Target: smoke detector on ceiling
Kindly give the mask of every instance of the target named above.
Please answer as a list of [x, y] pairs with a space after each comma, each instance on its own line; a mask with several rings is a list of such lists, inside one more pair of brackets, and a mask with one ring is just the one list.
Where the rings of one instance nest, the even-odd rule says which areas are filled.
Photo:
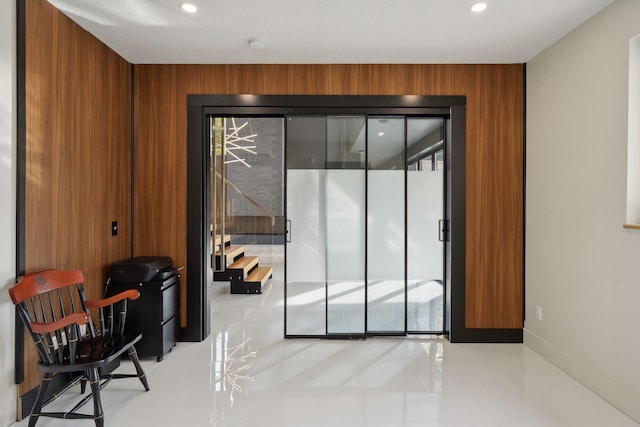
[[265, 47], [265, 43], [261, 40], [258, 38], [250, 38], [248, 42], [250, 47], [254, 50], [263, 50]]

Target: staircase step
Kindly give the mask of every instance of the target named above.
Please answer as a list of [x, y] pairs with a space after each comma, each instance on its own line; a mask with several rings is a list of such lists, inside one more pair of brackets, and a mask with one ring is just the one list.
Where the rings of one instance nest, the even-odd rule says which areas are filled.
[[227, 269], [232, 270], [243, 270], [245, 277], [251, 270], [253, 268], [258, 264], [258, 256], [243, 256], [243, 257], [234, 262], [227, 267]]
[[260, 286], [264, 285], [272, 276], [272, 267], [258, 267], [249, 274], [245, 280], [246, 283], [251, 283], [260, 284]]
[[[233, 246], [226, 246], [224, 250], [224, 253], [228, 260], [234, 259], [238, 256], [244, 253], [244, 246], [235, 246], [231, 245]], [[216, 257], [217, 256], [221, 256], [222, 255], [222, 251], [221, 249], [215, 252]]]
[[[215, 241], [215, 245], [219, 247], [222, 243], [222, 238], [220, 235], [216, 235]], [[231, 236], [229, 235], [225, 235], [224, 238], [224, 243], [230, 243], [231, 239]]]

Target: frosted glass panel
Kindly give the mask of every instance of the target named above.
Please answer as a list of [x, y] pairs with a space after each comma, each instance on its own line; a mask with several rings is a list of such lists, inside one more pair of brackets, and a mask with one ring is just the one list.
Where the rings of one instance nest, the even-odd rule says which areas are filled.
[[368, 175], [368, 289], [368, 330], [372, 332], [389, 331], [404, 331], [405, 321], [404, 243], [404, 170], [395, 171], [391, 170], [375, 171], [369, 170]]
[[287, 295], [286, 332], [290, 335], [325, 335], [325, 293], [326, 273], [325, 260], [326, 254], [324, 188], [327, 172], [323, 170], [303, 169], [304, 170], [287, 170], [287, 218], [289, 222], [288, 237], [286, 248], [287, 259], [286, 263]]
[[361, 334], [365, 332], [365, 243], [365, 170], [327, 170], [326, 194], [327, 278], [328, 293], [327, 322], [328, 333], [357, 333]]
[[367, 146], [368, 178], [367, 185], [367, 217], [368, 221], [367, 240], [367, 300], [368, 304], [367, 321], [368, 332], [405, 332], [405, 187], [405, 117], [379, 117], [368, 118]]
[[368, 331], [374, 332], [404, 331], [404, 302], [405, 298], [404, 283], [404, 171], [369, 171], [368, 182], [368, 240], [367, 244], [369, 257], [367, 263], [368, 301], [369, 305], [368, 316]]
[[444, 219], [444, 120], [440, 118], [409, 118], [407, 122], [407, 278], [407, 330], [411, 332], [437, 332], [443, 329], [443, 274], [444, 246], [440, 234], [440, 221]]
[[438, 170], [407, 171], [407, 270], [408, 288], [407, 319], [409, 331], [437, 331], [442, 330], [443, 298], [443, 244], [439, 239], [439, 222], [443, 217], [443, 170]]

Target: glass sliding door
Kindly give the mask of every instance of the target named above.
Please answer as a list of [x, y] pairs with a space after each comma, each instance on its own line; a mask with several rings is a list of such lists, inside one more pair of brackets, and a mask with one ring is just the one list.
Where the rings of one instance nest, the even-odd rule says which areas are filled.
[[321, 115], [286, 117], [286, 223], [285, 335], [291, 337], [387, 335], [404, 335], [408, 333], [441, 333], [443, 329], [444, 236], [444, 169], [445, 119], [436, 117]]
[[369, 116], [368, 122], [367, 140], [368, 144], [367, 153], [368, 158], [367, 187], [367, 328], [368, 333], [395, 334], [404, 334], [406, 330], [405, 245], [405, 118], [400, 116], [384, 117]]
[[327, 334], [363, 335], [365, 331], [365, 147], [366, 132], [365, 118], [361, 116], [328, 116], [327, 121], [327, 162], [325, 194], [326, 207], [327, 277]]
[[443, 225], [444, 213], [444, 118], [408, 118], [407, 123], [407, 311], [407, 330], [414, 333], [441, 332], [443, 328], [443, 312], [444, 248], [443, 243], [444, 235], [441, 229]]
[[326, 211], [325, 200], [326, 170], [326, 117], [288, 117], [286, 129], [286, 232], [285, 336], [324, 336], [326, 332]]
[[287, 118], [287, 178], [286, 301], [286, 336], [361, 335], [365, 333], [364, 316], [365, 309], [364, 268], [365, 262], [364, 239], [364, 196], [365, 180], [364, 157], [365, 121], [364, 117], [339, 116], [293, 116]]

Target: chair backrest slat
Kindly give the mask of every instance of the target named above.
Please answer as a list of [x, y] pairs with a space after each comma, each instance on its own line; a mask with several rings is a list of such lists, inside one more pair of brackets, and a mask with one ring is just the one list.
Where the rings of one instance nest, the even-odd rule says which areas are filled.
[[42, 295], [38, 295], [38, 300], [40, 308], [40, 313], [42, 316], [43, 322], [48, 322], [50, 321], [47, 316], [47, 312], [44, 305]]
[[58, 318], [57, 314], [53, 300], [54, 294], [55, 293], [51, 291], [46, 293], [46, 297], [48, 298], [48, 308], [50, 315], [51, 320], [49, 320], [54, 322], [58, 320]]
[[116, 331], [120, 334], [124, 334], [124, 326], [126, 318], [127, 306], [127, 301], [126, 299], [122, 301], [119, 314], [118, 330]]
[[63, 319], [66, 315], [65, 308], [63, 300], [62, 293], [60, 288], [59, 287], [56, 291], [59, 304], [60, 308], [61, 316]]
[[73, 313], [74, 313], [78, 312], [76, 306], [75, 299], [72, 291], [72, 287], [68, 287], [69, 297], [70, 297], [71, 305]]

